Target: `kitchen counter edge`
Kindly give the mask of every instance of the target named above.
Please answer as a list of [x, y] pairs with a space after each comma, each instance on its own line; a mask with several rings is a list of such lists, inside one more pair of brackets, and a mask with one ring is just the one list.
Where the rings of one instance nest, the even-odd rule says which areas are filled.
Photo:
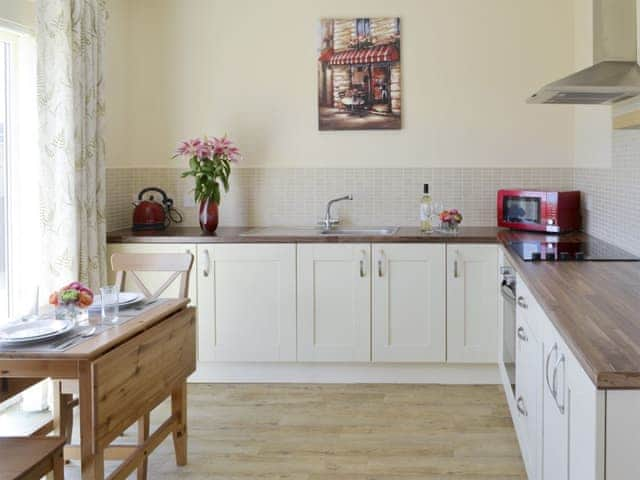
[[215, 234], [205, 234], [197, 227], [174, 227], [163, 231], [133, 231], [129, 229], [115, 230], [107, 234], [107, 243], [257, 243], [499, 243], [498, 235], [503, 229], [491, 227], [461, 227], [458, 234], [422, 233], [418, 228], [410, 227], [400, 227], [393, 235], [328, 235], [311, 233], [302, 235], [243, 235], [254, 227], [219, 227]]

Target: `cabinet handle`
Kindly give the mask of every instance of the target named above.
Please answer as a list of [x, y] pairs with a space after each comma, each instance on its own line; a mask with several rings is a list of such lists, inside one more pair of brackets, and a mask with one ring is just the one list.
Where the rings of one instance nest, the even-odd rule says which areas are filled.
[[545, 362], [545, 377], [546, 383], [553, 398], [555, 399], [555, 393], [549, 377], [549, 368], [551, 356], [552, 356], [554, 351], [558, 349], [557, 344], [554, 344], [554, 345], [551, 349], [547, 355]]
[[367, 260], [367, 255], [365, 250], [363, 250], [361, 251], [362, 257], [359, 264], [360, 264], [360, 277], [365, 277], [366, 275], [365, 264], [366, 258]]
[[203, 250], [204, 256], [204, 260], [203, 275], [204, 277], [208, 277], [210, 273], [210, 257], [208, 249]]
[[521, 308], [526, 309], [528, 308], [528, 304], [525, 302], [525, 298], [523, 296], [519, 296], [517, 299], [517, 303]]
[[563, 366], [563, 382], [565, 381], [566, 373], [565, 366], [566, 360], [564, 354], [561, 354], [554, 366], [552, 378], [552, 384], [554, 391], [554, 397], [556, 405], [559, 410], [561, 414], [564, 414], [565, 406], [565, 389], [563, 385], [562, 392], [562, 403], [559, 402], [558, 395], [559, 391], [557, 383], [557, 373], [561, 363]]
[[458, 278], [460, 277], [459, 266], [459, 257], [460, 255], [459, 250], [455, 250], [455, 257], [453, 265], [453, 274], [454, 278]]
[[525, 406], [524, 398], [521, 396], [519, 396], [516, 402], [516, 407], [520, 414], [526, 417], [528, 413]]
[[383, 263], [385, 259], [385, 254], [383, 250], [380, 250], [380, 255], [378, 261], [378, 275], [379, 277], [383, 277]]
[[528, 337], [525, 332], [524, 328], [521, 325], [517, 330], [517, 335], [519, 339], [526, 342], [527, 340], [528, 342]]

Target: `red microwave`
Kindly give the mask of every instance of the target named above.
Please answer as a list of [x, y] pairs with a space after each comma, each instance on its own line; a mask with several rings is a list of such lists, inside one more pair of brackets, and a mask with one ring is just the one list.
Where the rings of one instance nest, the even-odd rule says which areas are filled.
[[497, 214], [499, 226], [518, 230], [560, 233], [581, 229], [580, 191], [539, 191], [517, 190], [499, 190], [497, 196]]

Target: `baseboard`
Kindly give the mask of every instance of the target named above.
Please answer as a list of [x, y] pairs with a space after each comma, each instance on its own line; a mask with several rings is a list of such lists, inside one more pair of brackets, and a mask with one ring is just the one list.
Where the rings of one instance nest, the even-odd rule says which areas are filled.
[[197, 370], [189, 379], [189, 383], [406, 383], [427, 384], [431, 383], [446, 384], [501, 384], [499, 370], [496, 364], [366, 364], [332, 363], [252, 363], [198, 362]]

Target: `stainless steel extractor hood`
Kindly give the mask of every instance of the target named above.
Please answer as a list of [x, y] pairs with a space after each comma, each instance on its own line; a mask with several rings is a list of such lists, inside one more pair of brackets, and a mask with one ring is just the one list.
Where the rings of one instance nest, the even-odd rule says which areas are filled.
[[564, 104], [611, 104], [640, 95], [640, 67], [637, 62], [636, 11], [636, 0], [593, 0], [593, 35], [594, 65], [544, 86], [536, 93], [527, 99], [527, 103]]

